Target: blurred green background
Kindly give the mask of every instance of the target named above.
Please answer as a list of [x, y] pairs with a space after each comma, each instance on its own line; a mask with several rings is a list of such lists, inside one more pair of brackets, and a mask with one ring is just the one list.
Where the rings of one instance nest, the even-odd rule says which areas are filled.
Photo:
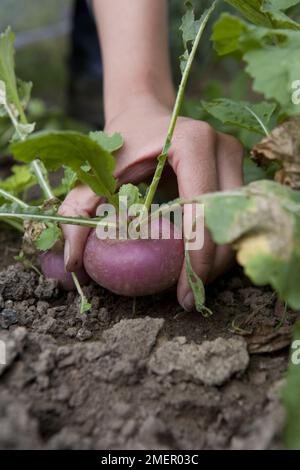
[[[66, 100], [70, 77], [68, 66], [68, 62], [70, 51], [70, 32], [72, 24], [72, 16], [73, 0], [22, 0], [0, 0], [0, 30], [3, 31], [9, 24], [17, 35], [17, 67], [18, 75], [25, 80], [30, 80], [34, 82], [33, 96], [43, 99], [49, 105], [55, 105], [65, 111], [67, 107]], [[209, 94], [215, 94], [219, 85], [213, 81], [219, 74], [209, 40], [209, 31], [207, 31], [201, 46], [189, 85], [189, 91], [193, 94], [199, 94], [203, 89], [207, 91], [207, 83]], [[170, 0], [170, 37], [172, 64], [174, 79], [177, 83], [180, 75], [178, 58], [182, 51], [181, 35], [179, 33], [179, 28], [184, 10], [184, 0]], [[231, 61], [222, 77], [222, 86], [233, 77], [239, 66]], [[196, 10], [200, 12], [211, 3], [209, 0], [195, 1]], [[95, 100], [95, 96], [90, 97], [91, 105]], [[98, 91], [100, 100], [101, 82]], [[87, 120], [84, 115], [83, 121]], [[219, 10], [215, 15], [219, 14]]]

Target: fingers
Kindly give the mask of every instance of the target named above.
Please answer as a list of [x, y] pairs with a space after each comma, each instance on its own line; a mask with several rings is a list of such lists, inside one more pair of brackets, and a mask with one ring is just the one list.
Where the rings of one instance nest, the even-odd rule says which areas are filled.
[[[59, 214], [63, 216], [72, 216], [91, 217], [95, 212], [98, 205], [99, 205], [100, 199], [90, 188], [80, 185], [71, 191], [66, 197], [59, 210]], [[66, 270], [71, 272], [75, 271], [82, 266], [82, 260], [85, 244], [90, 230], [89, 228], [72, 225], [61, 225], [65, 240], [65, 249], [64, 253]]]
[[[243, 186], [243, 154], [244, 150], [240, 142], [231, 136], [219, 133], [217, 141], [217, 166], [218, 172], [219, 188], [221, 191], [225, 191]], [[211, 271], [209, 275], [208, 282], [211, 282], [226, 271], [231, 264], [233, 264], [234, 258], [234, 253], [230, 246], [217, 246], [214, 262]]]
[[[180, 129], [181, 135], [177, 133], [174, 139], [173, 149], [171, 149], [169, 161], [177, 176], [179, 192], [180, 198], [190, 198], [208, 192], [216, 191], [218, 188], [218, 181], [216, 161], [216, 156], [217, 134], [205, 123], [187, 121], [187, 125], [181, 125]], [[190, 251], [190, 257], [193, 268], [200, 278], [205, 282], [209, 275], [214, 260], [215, 252], [215, 246], [207, 230], [204, 237], [204, 245], [202, 249], [197, 251]], [[184, 265], [178, 282], [177, 293], [179, 302], [185, 310], [189, 311], [193, 309], [195, 304], [194, 298], [186, 274]], [[186, 226], [188, 214], [186, 210], [184, 216]], [[186, 238], [190, 238], [190, 233], [185, 233]]]

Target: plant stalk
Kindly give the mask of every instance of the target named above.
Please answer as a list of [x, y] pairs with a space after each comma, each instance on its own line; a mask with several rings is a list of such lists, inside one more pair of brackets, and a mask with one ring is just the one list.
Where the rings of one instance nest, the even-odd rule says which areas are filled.
[[95, 228], [100, 225], [107, 227], [110, 226], [115, 228], [116, 224], [105, 222], [101, 222], [101, 220], [95, 219], [91, 219], [79, 217], [68, 217], [56, 215], [36, 214], [28, 212], [28, 213], [1, 212], [1, 207], [0, 209], [0, 218], [13, 218], [23, 220], [35, 220], [45, 222], [55, 222], [63, 224], [84, 226], [91, 228]]
[[[208, 10], [203, 18], [189, 56], [184, 72], [183, 72], [176, 99], [172, 114], [170, 123], [167, 135], [161, 155], [158, 158], [158, 163], [150, 186], [145, 201], [145, 210], [149, 211], [150, 207], [152, 203], [159, 183], [167, 160], [167, 155], [170, 148], [177, 120], [181, 110], [185, 91], [187, 82], [200, 40], [208, 21], [216, 6], [218, 0], [216, 0]], [[143, 218], [144, 214], [141, 214], [141, 219]]]
[[37, 159], [31, 163], [31, 167], [38, 181], [39, 185], [43, 192], [47, 200], [49, 200], [54, 199], [54, 195], [51, 189], [48, 181], [45, 175], [45, 172], [44, 165]]
[[23, 208], [27, 208], [30, 207], [29, 205], [20, 199], [16, 197], [2, 189], [0, 189], [0, 196], [4, 197], [6, 199], [23, 207]]

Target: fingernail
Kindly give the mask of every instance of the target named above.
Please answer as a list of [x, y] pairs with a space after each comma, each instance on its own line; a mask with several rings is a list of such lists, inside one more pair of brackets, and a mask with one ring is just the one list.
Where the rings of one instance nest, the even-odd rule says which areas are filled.
[[65, 269], [67, 270], [70, 257], [70, 244], [68, 240], [65, 241], [64, 250], [64, 261]]
[[182, 303], [182, 307], [183, 307], [185, 311], [190, 312], [194, 309], [195, 305], [195, 303], [194, 296], [192, 292], [189, 292], [185, 297]]

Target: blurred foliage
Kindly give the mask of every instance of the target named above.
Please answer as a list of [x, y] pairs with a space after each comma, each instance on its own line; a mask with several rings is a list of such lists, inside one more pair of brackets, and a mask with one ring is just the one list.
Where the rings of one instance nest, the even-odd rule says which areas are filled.
[[[63, 16], [65, 16], [70, 7], [72, 0], [54, 0], [48, 1], [42, 0], [42, 2], [38, 0], [26, 0], [26, 8], [24, 8], [24, 0], [20, 3], [20, 0], [0, 0], [1, 15], [0, 18], [0, 30], [4, 30], [9, 24], [16, 33], [26, 31], [56, 23], [61, 20]], [[19, 6], [22, 3], [22, 7]]]

